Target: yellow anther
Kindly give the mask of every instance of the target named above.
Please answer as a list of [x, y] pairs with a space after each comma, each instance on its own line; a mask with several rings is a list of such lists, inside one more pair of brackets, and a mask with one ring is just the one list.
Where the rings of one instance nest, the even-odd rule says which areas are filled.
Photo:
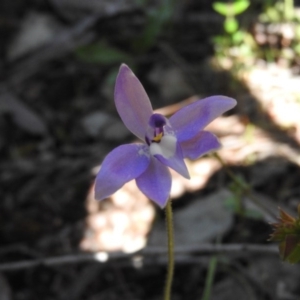
[[160, 142], [162, 138], [163, 134], [163, 132], [160, 133], [154, 137], [152, 141], [156, 142]]

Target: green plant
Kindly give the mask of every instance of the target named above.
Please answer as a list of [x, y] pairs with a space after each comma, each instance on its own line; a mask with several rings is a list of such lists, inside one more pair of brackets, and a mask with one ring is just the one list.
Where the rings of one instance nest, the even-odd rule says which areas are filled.
[[89, 45], [83, 46], [77, 49], [76, 49], [75, 53], [76, 57], [82, 61], [89, 63], [96, 64], [106, 65], [119, 64], [123, 62], [130, 63], [132, 59], [131, 56], [120, 50], [112, 46], [108, 42], [101, 40]]
[[159, 4], [152, 8], [147, 7], [147, 0], [136, 0], [138, 4], [142, 7], [145, 13], [146, 20], [145, 25], [143, 32], [140, 37], [135, 40], [134, 45], [135, 50], [139, 52], [143, 52], [147, 50], [152, 47], [155, 43], [160, 34], [163, 32], [167, 25], [171, 23], [171, 20], [174, 14], [175, 8], [176, 8], [177, 0], [163, 0], [158, 2]]
[[223, 24], [224, 34], [218, 36], [214, 38], [215, 48], [216, 53], [218, 61], [223, 67], [227, 68], [231, 68], [240, 65], [244, 63], [241, 59], [247, 58], [251, 58], [253, 55], [253, 48], [255, 44], [250, 34], [244, 30], [240, 29], [240, 26], [236, 16], [245, 12], [250, 5], [250, 2], [247, 0], [237, 0], [228, 3], [218, 2], [213, 2], [213, 8], [216, 12], [225, 17]]
[[297, 210], [299, 216], [293, 217], [287, 213], [283, 210], [279, 208], [280, 216], [278, 222], [272, 224], [274, 232], [270, 235], [270, 241], [279, 242], [279, 250], [282, 260], [286, 261], [292, 264], [299, 263], [300, 261], [300, 203]]
[[260, 219], [262, 218], [262, 214], [256, 209], [247, 208], [244, 202], [244, 199], [247, 195], [247, 187], [248, 185], [242, 177], [237, 176], [236, 178], [237, 182], [232, 182], [229, 187], [229, 188], [232, 193], [232, 197], [226, 199], [225, 205], [230, 209], [236, 214], [242, 217], [244, 217], [256, 219]]
[[241, 29], [236, 17], [236, 15], [243, 13], [249, 7], [250, 3], [248, 0], [238, 0], [227, 3], [219, 2], [212, 3], [214, 10], [225, 17], [223, 25], [224, 29], [224, 33], [214, 38], [216, 55], [218, 63], [225, 69], [230, 69], [236, 73], [241, 69], [251, 67], [258, 59], [262, 59], [270, 63], [279, 63], [286, 66], [292, 66], [299, 63], [300, 59], [300, 15], [294, 8], [294, 0], [269, 0], [264, 2], [263, 10], [256, 21], [253, 33], [247, 30]]
[[250, 3], [248, 0], [235, 0], [237, 1], [227, 3], [219, 2], [214, 2], [213, 5], [213, 9], [220, 14], [224, 16], [225, 16], [224, 27], [225, 32], [229, 34], [233, 34], [233, 33], [237, 32], [239, 25], [235, 15], [237, 15], [242, 13], [249, 7]]
[[292, 0], [282, 0], [275, 2], [275, 4], [269, 3], [266, 4], [264, 11], [260, 16], [260, 20], [263, 22], [267, 22], [276, 23], [293, 21], [295, 17], [294, 5], [294, 1]]
[[295, 63], [300, 54], [300, 49], [299, 45], [300, 41], [300, 14], [295, 11], [294, 6], [294, 0], [278, 0], [272, 5], [266, 5], [264, 11], [260, 15], [258, 21], [260, 25], [265, 27], [265, 40], [270, 40], [269, 37], [276, 41], [276, 43], [269, 43], [265, 42], [261, 44], [262, 50], [263, 50], [262, 57], [269, 61], [277, 61], [279, 60], [287, 62], [288, 66]]

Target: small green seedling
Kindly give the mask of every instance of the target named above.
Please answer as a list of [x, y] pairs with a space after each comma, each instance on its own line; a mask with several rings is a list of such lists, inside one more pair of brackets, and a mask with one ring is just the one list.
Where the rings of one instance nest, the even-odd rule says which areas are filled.
[[224, 27], [225, 32], [229, 34], [233, 34], [234, 33], [238, 30], [239, 26], [238, 22], [235, 16], [242, 13], [249, 7], [250, 3], [248, 0], [238, 0], [230, 3], [216, 2], [213, 3], [213, 9], [220, 14], [224, 16], [225, 16]]

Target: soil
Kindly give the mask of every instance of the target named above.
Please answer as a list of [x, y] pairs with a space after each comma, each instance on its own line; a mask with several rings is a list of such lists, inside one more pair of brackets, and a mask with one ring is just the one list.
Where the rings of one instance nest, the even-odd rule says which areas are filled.
[[[213, 12], [210, 1], [187, 1], [178, 5], [171, 20], [149, 41], [144, 38], [150, 11], [158, 7], [154, 0], [142, 8], [133, 1], [126, 1], [120, 6], [117, 1], [60, 1], [52, 0], [12, 1], [2, 0], [0, 6], [0, 200], [0, 300], [70, 299], [105, 300], [150, 300], [161, 299], [165, 279], [167, 260], [165, 253], [158, 251], [156, 256], [146, 251], [135, 255], [121, 253], [122, 245], [117, 243], [114, 253], [104, 262], [96, 261], [90, 253], [109, 250], [94, 240], [84, 252], [83, 241], [91, 232], [89, 218], [95, 211], [103, 213], [120, 205], [110, 200], [91, 209], [90, 197], [97, 167], [109, 151], [120, 144], [131, 142], [135, 139], [121, 123], [113, 103], [114, 82], [120, 63], [125, 62], [131, 67], [144, 86], [155, 109], [166, 109], [167, 113], [175, 109], [173, 105], [193, 95], [201, 97], [221, 94], [236, 98], [239, 103], [211, 130], [219, 135], [224, 148], [219, 154], [226, 166], [222, 166], [213, 155], [207, 161], [212, 171], [204, 175], [204, 183], [193, 189], [183, 184], [182, 193], [174, 198], [174, 212], [178, 211], [222, 189], [229, 190], [243, 201], [253, 195], [273, 212], [271, 219], [269, 210], [261, 209], [259, 218], [231, 206], [233, 221], [230, 229], [218, 236], [212, 236], [205, 244], [273, 246], [267, 239], [272, 231], [269, 221], [278, 213], [277, 205], [296, 216], [300, 193], [299, 182], [300, 178], [299, 133], [295, 124], [284, 126], [277, 122], [273, 109], [270, 114], [253, 89], [264, 90], [247, 84], [247, 80], [235, 77], [227, 70], [216, 68], [212, 58], [214, 54], [213, 37], [222, 33], [222, 18]], [[299, 274], [297, 266], [281, 262], [275, 245], [270, 251], [236, 251], [216, 254], [215, 250], [200, 252], [188, 250], [177, 255], [172, 299], [202, 299], [210, 263], [215, 256], [218, 260], [210, 299], [224, 300], [231, 299], [300, 299]], [[144, 199], [142, 208], [149, 208], [158, 220], [163, 220], [163, 211]], [[260, 8], [260, 1], [254, 1], [246, 23], [250, 27]], [[250, 188], [246, 191], [234, 183], [232, 173]], [[145, 240], [154, 220], [149, 217], [148, 226], [141, 234]], [[67, 257], [56, 264], [51, 258]], [[103, 48], [87, 48], [100, 42]], [[123, 207], [123, 211], [131, 217], [133, 212]], [[25, 46], [30, 37], [35, 38]]]

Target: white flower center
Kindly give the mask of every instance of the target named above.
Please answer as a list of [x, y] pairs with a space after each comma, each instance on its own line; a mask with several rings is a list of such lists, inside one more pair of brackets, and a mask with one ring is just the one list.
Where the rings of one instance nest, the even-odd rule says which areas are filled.
[[150, 154], [153, 156], [156, 155], [162, 155], [163, 157], [168, 159], [169, 158], [175, 155], [176, 151], [176, 144], [177, 140], [175, 136], [173, 135], [167, 134], [162, 137], [159, 143], [153, 142], [149, 147]]

